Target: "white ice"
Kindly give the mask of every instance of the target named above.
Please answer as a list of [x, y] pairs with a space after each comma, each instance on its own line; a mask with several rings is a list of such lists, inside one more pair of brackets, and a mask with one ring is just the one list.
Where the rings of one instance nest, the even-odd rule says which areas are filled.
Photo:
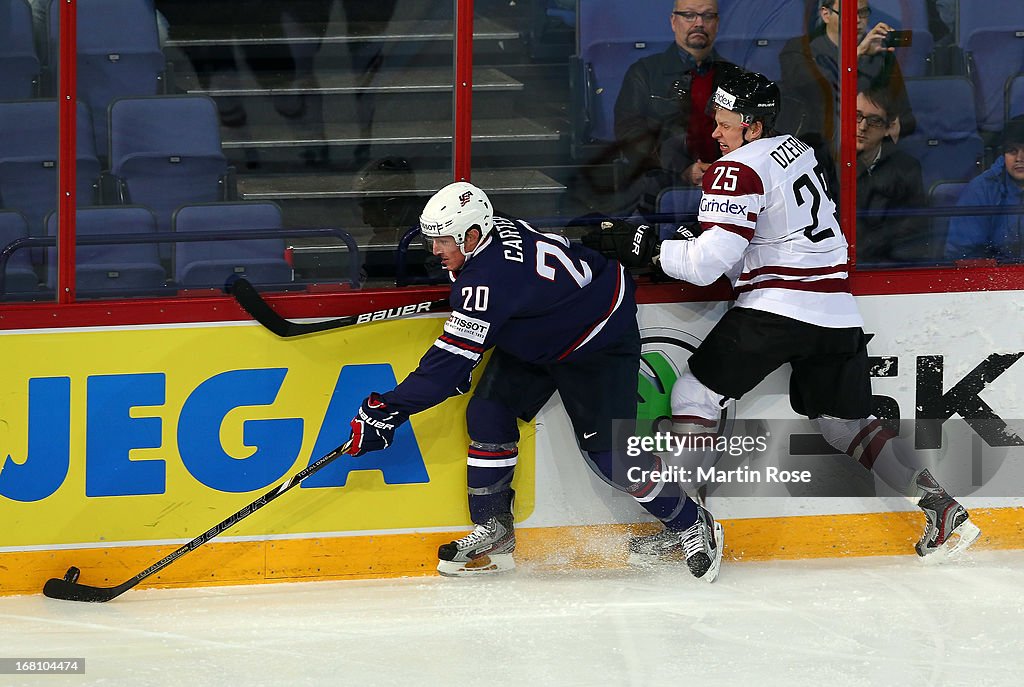
[[53, 677], [0, 675], [0, 685], [245, 685], [319, 685], [400, 686], [515, 685], [687, 687], [892, 685], [898, 687], [1020, 685], [1024, 668], [1024, 552], [973, 552], [955, 564], [926, 565], [915, 556], [760, 563], [727, 563], [713, 586], [693, 579], [685, 569], [674, 564], [639, 570], [552, 570], [535, 566], [484, 579], [425, 578], [131, 591], [106, 604], [80, 604], [30, 596], [0, 598], [0, 657], [85, 657], [86, 675]]

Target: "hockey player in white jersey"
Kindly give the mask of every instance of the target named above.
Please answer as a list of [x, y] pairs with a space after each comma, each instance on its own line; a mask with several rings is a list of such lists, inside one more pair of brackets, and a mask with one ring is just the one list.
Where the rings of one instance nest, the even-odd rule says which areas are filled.
[[[697, 225], [680, 227], [673, 239], [658, 243], [656, 228], [615, 226], [608, 228], [615, 255], [629, 268], [658, 263], [667, 275], [698, 285], [709, 285], [725, 274], [733, 280], [736, 301], [690, 358], [672, 393], [673, 430], [690, 436], [715, 429], [723, 407], [746, 394], [779, 366], [791, 364], [790, 398], [794, 410], [812, 419], [830, 445], [856, 459], [890, 486], [910, 496], [916, 496], [928, 522], [915, 550], [922, 557], [940, 550], [950, 553], [967, 548], [980, 534], [966, 510], [939, 485], [910, 448], [871, 414], [871, 386], [863, 323], [848, 285], [848, 248], [823, 168], [809, 147], [791, 135], [779, 135], [772, 129], [781, 99], [778, 87], [761, 74], [745, 72], [722, 83], [712, 97], [716, 126], [713, 134], [724, 155], [705, 172]], [[632, 542], [635, 550], [648, 553], [660, 552], [661, 534]]]

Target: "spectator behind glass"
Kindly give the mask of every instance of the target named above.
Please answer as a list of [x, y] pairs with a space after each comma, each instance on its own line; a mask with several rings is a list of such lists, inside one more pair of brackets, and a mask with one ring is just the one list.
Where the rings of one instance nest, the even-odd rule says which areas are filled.
[[920, 162], [900, 149], [892, 138], [897, 127], [899, 111], [888, 88], [857, 93], [857, 205], [858, 215], [856, 241], [858, 262], [900, 262], [920, 260], [938, 256], [941, 248], [928, 245], [928, 223], [920, 216], [890, 216], [890, 210], [921, 209], [926, 205]]
[[953, 217], [950, 221], [946, 245], [946, 259], [993, 259], [1009, 262], [1021, 262], [1024, 257], [1024, 245], [1022, 215], [1024, 211], [1024, 114], [1010, 120], [1005, 127], [1002, 138], [1002, 154], [989, 169], [973, 179], [964, 189], [957, 203], [957, 207], [984, 206], [999, 206], [1015, 208], [1013, 214], [995, 215], [969, 215]]
[[[783, 92], [802, 101], [807, 109], [804, 132], [819, 133], [825, 141], [835, 141], [839, 127], [839, 78], [840, 0], [820, 0], [819, 14], [822, 24], [808, 35], [796, 37], [787, 42], [780, 53], [781, 85]], [[863, 91], [887, 88], [901, 115], [891, 133], [893, 141], [913, 131], [914, 123], [902, 75], [894, 53], [895, 48], [882, 47], [885, 36], [894, 29], [881, 21], [868, 31], [867, 24], [870, 8], [867, 0], [858, 0], [858, 90]], [[838, 149], [835, 145], [831, 152], [835, 155]]]
[[739, 68], [721, 58], [713, 48], [719, 25], [717, 0], [675, 0], [670, 22], [676, 40], [664, 52], [637, 60], [627, 71], [614, 109], [616, 138], [629, 163], [627, 178], [634, 179], [645, 174], [637, 210], [642, 213], [653, 212], [657, 193], [663, 188], [680, 185], [700, 186], [704, 170], [722, 155], [711, 135], [715, 123], [707, 111], [707, 104], [715, 88], [725, 76], [736, 73]]
[[354, 188], [360, 196], [358, 201], [364, 224], [373, 230], [368, 245], [386, 245], [395, 246], [407, 230], [418, 225], [418, 214], [423, 205], [422, 199], [411, 194], [416, 188], [415, 174], [406, 158], [395, 156], [388, 156], [371, 161], [360, 170], [355, 179]]

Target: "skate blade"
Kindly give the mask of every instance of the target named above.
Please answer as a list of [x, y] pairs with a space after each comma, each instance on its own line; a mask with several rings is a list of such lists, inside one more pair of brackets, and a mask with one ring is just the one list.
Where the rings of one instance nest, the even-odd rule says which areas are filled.
[[465, 577], [492, 574], [514, 570], [515, 566], [512, 554], [491, 554], [466, 562], [439, 561], [437, 568], [439, 574], [446, 577]]
[[710, 567], [700, 579], [708, 583], [712, 583], [718, 578], [724, 552], [724, 529], [720, 523], [716, 521], [714, 524], [714, 535], [716, 543], [716, 556]]
[[925, 562], [931, 564], [940, 563], [952, 558], [956, 558], [965, 552], [981, 536], [981, 530], [968, 518], [955, 530], [942, 547], [924, 557]]

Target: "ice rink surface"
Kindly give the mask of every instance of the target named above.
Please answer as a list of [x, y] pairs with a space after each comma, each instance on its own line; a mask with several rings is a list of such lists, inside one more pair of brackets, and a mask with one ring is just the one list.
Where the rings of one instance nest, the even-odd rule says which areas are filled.
[[454, 685], [577, 686], [614, 685], [712, 687], [750, 686], [1021, 685], [1024, 679], [1024, 552], [973, 552], [954, 564], [927, 565], [914, 556], [759, 563], [727, 563], [713, 586], [693, 579], [684, 566], [664, 564], [649, 569], [561, 570], [525, 566], [504, 575], [473, 579], [419, 578], [163, 590], [133, 590], [106, 604], [80, 604], [30, 596], [0, 598], [0, 657], [85, 657], [86, 674], [61, 676], [0, 676], [0, 685], [152, 685], [199, 686], [269, 685], [450, 686]]

